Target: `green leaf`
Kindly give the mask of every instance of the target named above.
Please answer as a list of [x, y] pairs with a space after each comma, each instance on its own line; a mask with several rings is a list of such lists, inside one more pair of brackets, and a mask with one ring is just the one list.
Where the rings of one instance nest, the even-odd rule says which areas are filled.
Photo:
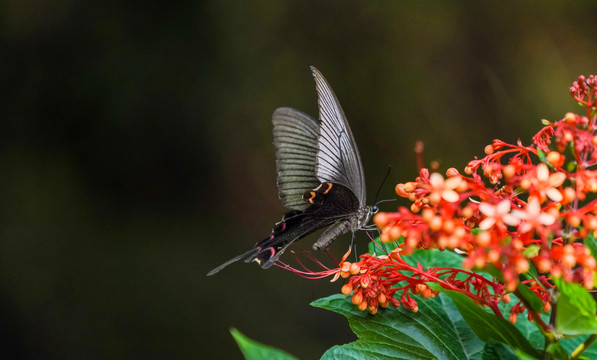
[[[426, 268], [432, 267], [440, 267], [461, 268], [463, 259], [462, 256], [452, 251], [447, 250], [441, 251], [437, 249], [431, 249], [423, 250], [415, 249], [412, 254], [400, 256], [410, 265], [415, 267], [418, 262]], [[379, 238], [375, 238], [375, 242], [369, 242], [369, 254], [383, 255], [396, 248], [402, 242], [401, 240], [391, 243], [384, 244], [380, 242]]]
[[457, 292], [444, 290], [444, 293], [448, 295], [453, 300], [461, 315], [478, 337], [485, 342], [497, 342], [506, 344], [516, 350], [520, 350], [530, 355], [537, 357], [539, 356], [537, 351], [515, 326], [506, 320], [486, 311], [463, 294]]
[[280, 360], [297, 360], [297, 358], [281, 350], [260, 343], [250, 339], [236, 329], [232, 328], [230, 331], [246, 360], [261, 360], [265, 359]]
[[358, 340], [348, 344], [332, 347], [323, 355], [322, 360], [337, 359], [475, 359], [481, 360], [483, 344], [474, 334], [460, 316], [453, 303], [445, 296], [441, 294], [437, 297], [428, 299], [416, 297], [419, 307], [419, 311], [415, 313], [402, 307], [382, 309], [375, 315], [360, 310], [350, 302], [350, 298], [342, 295], [335, 295], [314, 301], [311, 305], [339, 313], [346, 317], [352, 330], [358, 335]]
[[525, 258], [532, 258], [538, 255], [540, 249], [539, 245], [533, 244], [524, 249], [522, 253]]
[[[520, 315], [517, 322], [513, 325], [520, 331], [524, 338], [528, 339], [531, 344], [536, 348], [543, 348], [545, 344], [545, 338], [537, 327], [537, 322], [530, 322], [526, 316]], [[587, 339], [588, 335], [584, 336], [578, 336], [573, 338], [563, 339], [560, 341], [560, 345], [565, 349], [568, 354], [572, 353], [578, 346]], [[514, 294], [510, 294], [511, 300], [509, 304], [500, 303], [500, 309], [504, 315], [505, 314], [509, 313], [509, 309], [519, 302], [518, 298]], [[589, 359], [597, 359], [597, 342], [591, 345], [582, 355], [585, 356]], [[549, 315], [542, 315], [543, 320], [547, 323], [549, 323]], [[527, 356], [526, 358], [532, 358]]]
[[518, 360], [519, 358], [510, 348], [503, 344], [499, 343], [489, 343], [485, 345], [482, 360], [493, 360], [497, 359], [504, 360]]
[[400, 245], [403, 241], [403, 237], [394, 242], [390, 243], [382, 243], [379, 237], [373, 241], [369, 242], [368, 249], [368, 253], [371, 254], [382, 255], [388, 253]]
[[520, 282], [517, 286], [517, 290], [528, 302], [535, 311], [539, 313], [543, 311], [543, 303], [541, 299], [532, 291], [525, 285], [521, 283]]
[[584, 243], [589, 249], [592, 256], [596, 259], [597, 259], [597, 239], [594, 237], [593, 232], [590, 232], [588, 236], [584, 239]]
[[412, 254], [407, 256], [403, 256], [403, 259], [412, 266], [416, 266], [419, 262], [424, 268], [435, 267], [457, 268], [456, 269], [462, 268], [463, 257], [455, 252], [448, 250], [428, 249], [430, 250], [414, 250]]
[[551, 354], [553, 359], [556, 360], [567, 360], [568, 358], [568, 354], [561, 344], [557, 343], [553, 343], [549, 345], [547, 349], [546, 348], [547, 353]]
[[539, 360], [543, 358], [532, 356], [523, 352], [519, 350], [515, 352], [519, 360]]
[[557, 303], [556, 322], [556, 330], [561, 334], [573, 335], [597, 333], [597, 317], [595, 314], [597, 309], [597, 305], [589, 292], [583, 287], [577, 284], [569, 283], [562, 281], [562, 279], [555, 279], [554, 281], [560, 293]]

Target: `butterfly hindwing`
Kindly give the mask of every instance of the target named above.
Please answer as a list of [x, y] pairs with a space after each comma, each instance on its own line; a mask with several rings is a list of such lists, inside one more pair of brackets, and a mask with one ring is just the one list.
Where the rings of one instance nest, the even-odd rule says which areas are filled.
[[315, 174], [317, 159], [318, 143], [317, 139], [318, 131], [318, 122], [308, 115], [294, 109], [284, 107], [275, 110], [272, 117], [274, 144], [276, 148], [276, 161], [278, 194], [283, 205], [288, 209], [303, 210], [310, 205], [303, 200], [303, 193], [317, 186], [319, 182]]
[[[256, 261], [264, 268], [270, 267], [291, 243], [320, 229], [330, 226], [335, 227], [339, 224], [344, 222], [342, 219], [358, 210], [359, 204], [358, 200], [350, 190], [339, 184], [325, 183], [312, 190], [305, 193], [304, 197], [310, 205], [304, 212], [294, 211], [287, 213], [281, 221], [275, 225], [270, 236], [255, 245], [257, 252], [245, 257], [245, 262]], [[347, 227], [344, 232], [348, 231]]]

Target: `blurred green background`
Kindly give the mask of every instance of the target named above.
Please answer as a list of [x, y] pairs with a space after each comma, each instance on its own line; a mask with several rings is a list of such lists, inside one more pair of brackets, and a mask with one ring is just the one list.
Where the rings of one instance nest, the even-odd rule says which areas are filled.
[[[303, 359], [317, 359], [328, 347], [353, 340], [345, 318], [308, 306], [313, 299], [339, 292], [339, 284], [306, 280], [276, 268], [265, 271], [252, 264], [236, 263], [212, 278], [206, 272], [265, 237], [284, 211], [277, 198], [270, 115], [276, 106], [292, 106], [317, 115], [316, 92], [308, 65], [316, 65], [328, 79], [343, 106], [359, 144], [372, 200], [389, 164], [394, 168], [379, 198], [394, 198], [394, 184], [415, 178], [417, 172], [413, 148], [416, 140], [424, 140], [426, 161], [439, 160], [442, 169], [452, 166], [461, 169], [494, 138], [529, 143], [542, 118], [556, 120], [577, 109], [566, 90], [578, 75], [597, 72], [597, 6], [592, 2], [513, 1], [509, 2], [271, 1], [195, 1], [141, 2], [53, 0], [10, 0], [0, 3], [0, 119], [0, 351], [16, 358], [141, 358], [222, 359], [242, 357], [227, 330], [233, 326], [254, 339], [286, 350]], [[348, 240], [338, 240], [333, 251], [344, 253]], [[294, 249], [309, 249], [313, 239], [300, 241]], [[385, 203], [382, 209], [393, 210], [397, 203]]]

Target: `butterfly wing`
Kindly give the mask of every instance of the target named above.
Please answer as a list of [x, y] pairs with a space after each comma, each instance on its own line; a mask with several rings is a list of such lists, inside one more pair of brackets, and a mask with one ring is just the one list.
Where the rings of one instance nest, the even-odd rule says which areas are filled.
[[328, 182], [340, 184], [352, 191], [363, 207], [366, 201], [366, 193], [364, 175], [360, 157], [356, 143], [343, 111], [332, 89], [323, 76], [315, 67], [311, 67], [316, 83], [316, 88], [318, 95], [320, 125], [319, 130], [316, 175], [320, 182]]
[[283, 107], [275, 110], [272, 117], [274, 144], [276, 148], [276, 161], [278, 194], [282, 203], [286, 208], [294, 210], [305, 210], [310, 205], [303, 198], [304, 193], [314, 188], [320, 183], [316, 176], [315, 170], [317, 162], [318, 142], [318, 122], [308, 115], [291, 108]]

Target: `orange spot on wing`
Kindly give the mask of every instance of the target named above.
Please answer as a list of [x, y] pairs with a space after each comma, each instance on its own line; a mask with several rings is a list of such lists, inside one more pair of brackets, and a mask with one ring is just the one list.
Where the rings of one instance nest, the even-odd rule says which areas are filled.
[[333, 185], [332, 183], [327, 183], [328, 188], [322, 193], [326, 194], [332, 189]]

